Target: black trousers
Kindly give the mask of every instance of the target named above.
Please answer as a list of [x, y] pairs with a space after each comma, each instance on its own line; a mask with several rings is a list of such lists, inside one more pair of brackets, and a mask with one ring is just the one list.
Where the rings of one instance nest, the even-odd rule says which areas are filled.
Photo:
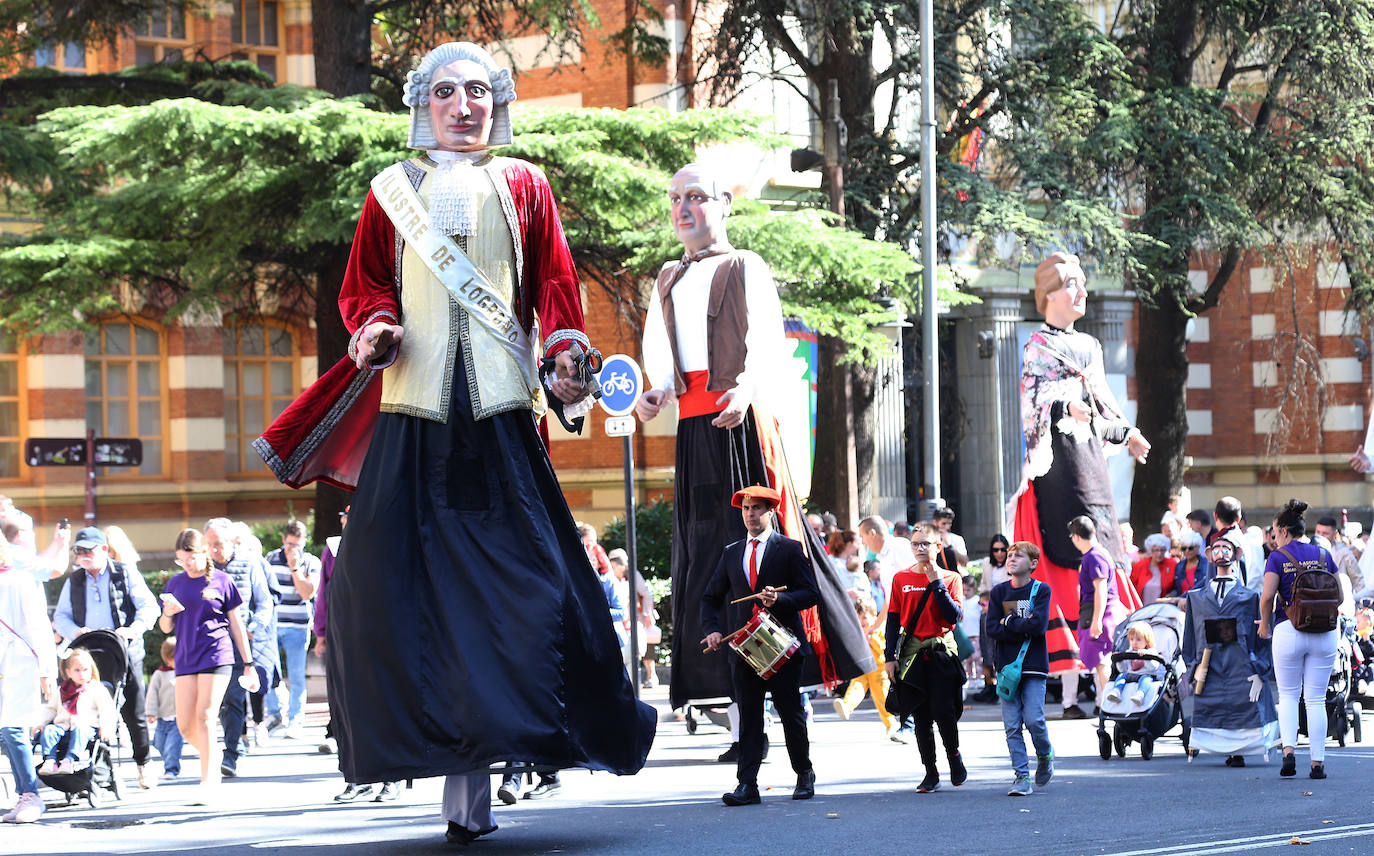
[[912, 717], [917, 745], [922, 764], [929, 769], [936, 766], [936, 748], [934, 731], [937, 727], [948, 758], [959, 753], [958, 717], [951, 709], [951, 699], [944, 697], [951, 693], [956, 693], [962, 706], [962, 687], [951, 682], [932, 682], [931, 696], [914, 711]]
[[143, 659], [131, 659], [123, 687], [124, 699], [120, 712], [130, 737], [132, 759], [140, 766], [147, 762], [150, 752], [150, 742], [145, 717], [145, 690], [143, 676]]
[[771, 678], [765, 681], [742, 659], [732, 653], [731, 670], [734, 701], [739, 705], [739, 759], [737, 765], [737, 778], [740, 783], [757, 785], [758, 772], [762, 762], [764, 733], [764, 695], [770, 693], [783, 726], [787, 750], [794, 771], [799, 774], [810, 771], [809, 741], [799, 687], [803, 657], [799, 655], [792, 658]]

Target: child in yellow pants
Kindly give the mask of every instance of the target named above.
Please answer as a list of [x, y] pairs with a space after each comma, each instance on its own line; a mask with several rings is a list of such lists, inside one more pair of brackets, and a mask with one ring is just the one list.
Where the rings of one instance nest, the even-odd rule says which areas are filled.
[[[885, 670], [880, 665], [877, 669], [851, 680], [843, 697], [835, 699], [834, 704], [836, 711], [842, 719], [848, 720], [854, 710], [863, 700], [866, 693], [871, 694], [885, 731], [890, 736], [895, 726], [894, 720], [884, 706], [888, 688], [888, 681]], [[867, 637], [875, 662], [882, 664], [884, 659], [884, 625], [879, 619], [875, 604], [867, 594], [861, 592], [855, 604], [861, 626]]]

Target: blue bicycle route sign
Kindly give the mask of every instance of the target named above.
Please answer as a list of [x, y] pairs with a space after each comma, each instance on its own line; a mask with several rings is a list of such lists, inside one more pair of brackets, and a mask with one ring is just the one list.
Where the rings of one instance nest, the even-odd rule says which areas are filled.
[[631, 412], [641, 392], [643, 381], [641, 369], [633, 359], [623, 354], [614, 354], [604, 359], [602, 368], [597, 378], [601, 388], [602, 396], [599, 400], [601, 406], [610, 416], [622, 416]]

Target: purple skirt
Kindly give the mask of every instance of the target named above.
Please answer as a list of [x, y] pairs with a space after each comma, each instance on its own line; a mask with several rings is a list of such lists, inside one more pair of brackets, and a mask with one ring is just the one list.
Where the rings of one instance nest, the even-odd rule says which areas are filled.
[[1122, 605], [1117, 601], [1109, 601], [1104, 612], [1103, 623], [1103, 631], [1100, 637], [1093, 640], [1089, 626], [1092, 612], [1092, 604], [1082, 604], [1080, 614], [1080, 626], [1077, 631], [1077, 638], [1079, 649], [1079, 656], [1086, 669], [1092, 670], [1109, 657], [1113, 649], [1113, 640], [1116, 628], [1122, 618]]

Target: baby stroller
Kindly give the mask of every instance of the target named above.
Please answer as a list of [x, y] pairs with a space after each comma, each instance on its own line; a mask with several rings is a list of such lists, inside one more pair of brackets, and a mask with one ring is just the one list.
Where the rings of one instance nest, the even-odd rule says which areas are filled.
[[[1098, 734], [1100, 757], [1108, 761], [1113, 751], [1123, 759], [1131, 742], [1139, 742], [1141, 757], [1146, 760], [1152, 759], [1155, 741], [1182, 720], [1178, 684], [1185, 667], [1181, 653], [1185, 612], [1168, 603], [1154, 603], [1139, 609], [1119, 623], [1114, 633], [1111, 676], [1113, 682], [1119, 675], [1121, 661], [1137, 659], [1161, 663], [1165, 675], [1151, 687], [1143, 703], [1138, 705], [1127, 698], [1114, 702], [1100, 698]], [[1127, 634], [1128, 625], [1138, 621], [1149, 623], [1153, 629], [1158, 655], [1142, 655], [1131, 650]], [[1183, 743], [1188, 743], [1188, 726], [1184, 723]], [[1107, 722], [1113, 722], [1112, 734], [1107, 731]]]
[[[1354, 644], [1354, 624], [1342, 616], [1340, 622], [1336, 660], [1330, 675], [1325, 695], [1325, 707], [1327, 718], [1327, 738], [1336, 740], [1339, 746], [1345, 747], [1348, 733], [1355, 742], [1362, 742], [1361, 703], [1354, 700], [1356, 654]], [[1308, 736], [1306, 709], [1305, 704], [1299, 704], [1299, 735]]]
[[[48, 786], [65, 794], [67, 805], [71, 805], [76, 799], [84, 797], [93, 808], [100, 806], [106, 790], [117, 800], [122, 799], [114, 766], [118, 759], [114, 754], [110, 742], [97, 736], [87, 748], [87, 756], [90, 760], [89, 766], [71, 773], [39, 773], [39, 778]], [[73, 641], [71, 648], [84, 648], [89, 651], [104, 684], [113, 699], [117, 711], [123, 706], [122, 693], [128, 660], [125, 640], [109, 630], [94, 630], [83, 634]], [[116, 739], [113, 746], [118, 747], [120, 742]]]

